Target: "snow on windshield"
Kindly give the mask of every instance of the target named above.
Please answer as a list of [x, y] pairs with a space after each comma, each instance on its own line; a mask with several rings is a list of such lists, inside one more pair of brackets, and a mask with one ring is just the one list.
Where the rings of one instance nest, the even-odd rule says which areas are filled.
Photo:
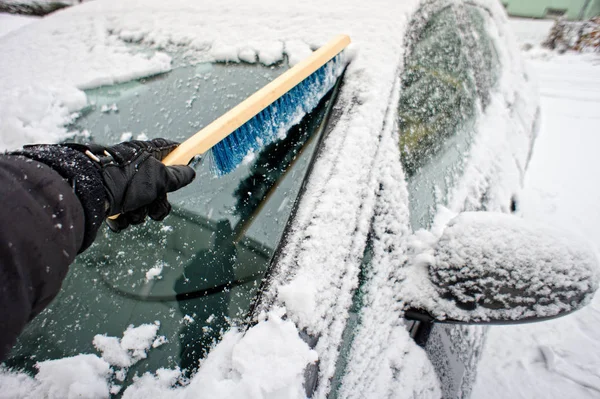
[[76, 356], [40, 362], [36, 365], [38, 372], [34, 378], [22, 373], [12, 373], [0, 369], [0, 384], [3, 388], [0, 397], [29, 399], [40, 398], [54, 399], [77, 398], [99, 399], [108, 397], [110, 393], [115, 394], [119, 392], [122, 387], [117, 383], [124, 380], [127, 372], [127, 368], [146, 356], [149, 348], [159, 346], [165, 337], [156, 337], [159, 327], [159, 323], [141, 325], [137, 327], [131, 326], [124, 332], [121, 339], [104, 335], [97, 335], [94, 339], [94, 346], [102, 353], [100, 357], [94, 354], [80, 354]]
[[[228, 331], [221, 342], [202, 362], [202, 366], [191, 381], [184, 378], [179, 369], [159, 369], [154, 375], [149, 373], [134, 378], [135, 383], [124, 392], [123, 399], [172, 398], [234, 398], [253, 397], [298, 399], [306, 397], [302, 387], [305, 365], [316, 362], [319, 357], [299, 336], [293, 322], [280, 319], [286, 309], [279, 308], [262, 317], [263, 322], [245, 332], [235, 329]], [[128, 367], [147, 355], [149, 349], [160, 345], [161, 337], [155, 338], [160, 325], [149, 324], [127, 329], [121, 339], [99, 335], [94, 338], [94, 345], [103, 355], [83, 354], [66, 358], [37, 363], [38, 372], [34, 378], [22, 373], [13, 373], [0, 369], [1, 398], [40, 399], [60, 399], [71, 398], [102, 399], [121, 391], [120, 381], [124, 381]], [[172, 388], [177, 383], [180, 389]]]

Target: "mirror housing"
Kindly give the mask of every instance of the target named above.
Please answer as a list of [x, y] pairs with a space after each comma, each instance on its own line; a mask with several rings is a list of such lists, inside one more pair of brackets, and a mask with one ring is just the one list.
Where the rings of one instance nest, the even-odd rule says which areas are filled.
[[402, 284], [406, 318], [425, 321], [472, 324], [507, 324], [540, 321], [565, 315], [587, 305], [598, 287], [598, 258], [594, 250], [581, 241], [559, 230], [524, 220], [515, 216], [500, 213], [482, 212], [466, 212], [460, 214], [449, 222], [439, 239], [423, 251], [416, 253], [412, 261], [407, 264], [405, 280]]

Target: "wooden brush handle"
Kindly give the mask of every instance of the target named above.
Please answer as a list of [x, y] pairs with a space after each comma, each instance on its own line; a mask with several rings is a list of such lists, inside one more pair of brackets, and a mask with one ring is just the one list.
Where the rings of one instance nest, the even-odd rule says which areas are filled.
[[194, 156], [205, 153], [211, 148], [305, 79], [338, 54], [351, 43], [348, 35], [339, 35], [314, 52], [308, 57], [253, 94], [242, 102], [185, 141], [166, 157], [162, 162], [166, 165], [187, 165]]

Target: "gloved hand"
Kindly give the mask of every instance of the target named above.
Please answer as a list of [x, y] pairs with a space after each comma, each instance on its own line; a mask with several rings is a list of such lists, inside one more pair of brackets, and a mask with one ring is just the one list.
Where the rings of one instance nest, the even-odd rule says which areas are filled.
[[106, 216], [119, 215], [116, 219], [107, 218], [107, 223], [112, 231], [119, 231], [126, 228], [131, 224], [142, 224], [147, 216], [158, 221], [163, 220], [171, 210], [171, 206], [167, 200], [167, 193], [180, 189], [190, 183], [195, 178], [195, 172], [190, 166], [166, 166], [160, 162], [167, 155], [178, 146], [178, 143], [164, 139], [155, 139], [148, 141], [135, 141], [125, 142], [109, 147], [97, 145], [63, 144], [82, 152], [96, 164], [100, 172], [106, 192]]

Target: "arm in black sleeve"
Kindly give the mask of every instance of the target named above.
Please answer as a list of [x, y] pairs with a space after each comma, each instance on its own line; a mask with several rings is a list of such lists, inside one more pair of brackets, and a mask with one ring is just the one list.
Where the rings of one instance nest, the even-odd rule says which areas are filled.
[[[26, 323], [39, 313], [58, 293], [69, 266], [77, 254], [91, 244], [104, 217], [104, 206], [105, 196], [100, 177], [88, 174], [82, 182], [80, 177], [64, 176], [59, 173], [64, 168], [47, 165], [52, 163], [52, 157], [45, 163], [34, 160], [35, 154], [21, 155], [0, 155], [0, 258], [0, 361], [5, 358]], [[69, 159], [71, 169], [78, 162], [90, 162], [68, 148], [69, 154], [56, 154], [56, 161]], [[85, 189], [84, 199], [76, 195], [77, 189]]]
[[0, 283], [0, 362], [4, 359], [26, 323], [43, 310], [58, 293], [70, 263], [94, 241], [98, 230], [108, 212], [121, 214], [110, 226], [116, 232], [132, 224], [143, 223], [147, 215], [154, 220], [163, 220], [171, 209], [166, 194], [188, 184], [194, 179], [195, 171], [186, 165], [167, 166], [159, 162], [176, 147], [177, 143], [162, 139], [155, 139], [147, 142], [135, 141], [108, 147], [75, 144], [28, 146], [12, 154], [0, 155]]

